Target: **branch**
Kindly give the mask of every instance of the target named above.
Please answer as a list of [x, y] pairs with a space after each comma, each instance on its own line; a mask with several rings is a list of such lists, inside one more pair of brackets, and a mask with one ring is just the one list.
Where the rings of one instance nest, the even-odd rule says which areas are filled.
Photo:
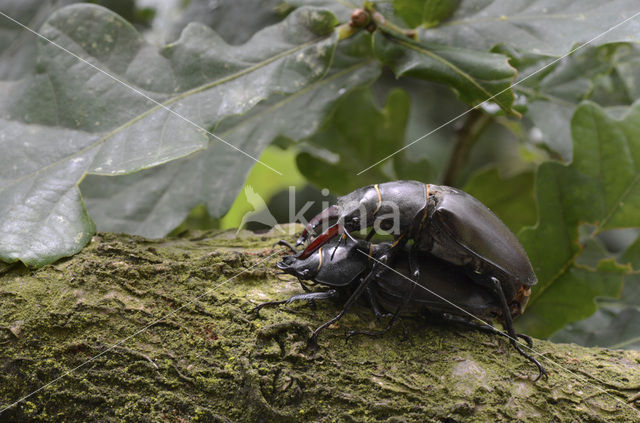
[[486, 127], [492, 122], [492, 116], [477, 109], [470, 111], [465, 120], [463, 125], [456, 131], [457, 133], [454, 148], [450, 156], [449, 161], [445, 169], [443, 180], [443, 185], [457, 186], [460, 173], [467, 161], [471, 150], [473, 146]]
[[[127, 235], [100, 234], [78, 255], [35, 271], [16, 266], [0, 276], [0, 328], [12, 328], [0, 333], [0, 410], [57, 378], [62, 378], [0, 414], [0, 421], [218, 421], [222, 422], [373, 421], [459, 422], [474, 421], [596, 421], [627, 422], [640, 420], [640, 353], [533, 341], [551, 375], [548, 381], [531, 382], [538, 371], [502, 340], [494, 336], [442, 323], [406, 320], [381, 338], [357, 338], [345, 341], [346, 330], [377, 326], [368, 308], [360, 308], [320, 335], [320, 349], [314, 356], [305, 347], [312, 329], [337, 314], [341, 303], [317, 303], [315, 310], [304, 304], [293, 304], [276, 309], [264, 309], [258, 318], [250, 312], [256, 303], [285, 298], [302, 291], [296, 280], [278, 275], [274, 265], [279, 253], [271, 247], [278, 234], [256, 235], [243, 231], [239, 239], [231, 232], [192, 232], [180, 238], [149, 240]], [[110, 347], [133, 334], [126, 342]]]

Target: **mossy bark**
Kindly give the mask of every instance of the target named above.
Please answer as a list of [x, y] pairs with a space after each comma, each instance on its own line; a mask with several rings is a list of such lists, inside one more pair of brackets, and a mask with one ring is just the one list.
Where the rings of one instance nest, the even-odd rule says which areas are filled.
[[81, 254], [34, 271], [15, 265], [0, 274], [0, 410], [36, 390], [40, 390], [0, 413], [0, 421], [117, 421], [294, 422], [298, 421], [475, 422], [625, 422], [640, 421], [640, 352], [581, 347], [533, 340], [550, 374], [548, 381], [531, 382], [537, 371], [502, 339], [472, 330], [430, 322], [408, 320], [380, 338], [356, 338], [345, 342], [345, 329], [376, 327], [369, 310], [360, 307], [321, 335], [319, 351], [313, 356], [305, 347], [312, 329], [339, 312], [340, 303], [318, 303], [315, 310], [304, 304], [294, 304], [275, 309], [264, 309], [258, 318], [250, 312], [257, 302], [285, 298], [302, 290], [294, 279], [278, 275], [274, 265], [279, 253], [271, 247], [276, 236], [206, 232], [163, 240], [149, 240], [127, 235], [99, 234]]

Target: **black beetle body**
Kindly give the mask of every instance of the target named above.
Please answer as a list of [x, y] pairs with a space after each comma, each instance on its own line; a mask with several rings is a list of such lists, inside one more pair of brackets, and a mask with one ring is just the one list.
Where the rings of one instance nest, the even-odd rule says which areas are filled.
[[[420, 273], [418, 285], [423, 288], [414, 290], [402, 315], [411, 315], [426, 310], [436, 313], [447, 313], [470, 319], [470, 314], [488, 320], [498, 317], [501, 312], [500, 305], [491, 293], [477, 284], [453, 265], [424, 253], [419, 263], [424, 272]], [[359, 251], [365, 251], [375, 258], [383, 255], [392, 244], [384, 243], [368, 248], [364, 242], [357, 243], [349, 239], [343, 244], [336, 240], [332, 240], [306, 258], [301, 259], [293, 255], [286, 256], [276, 265], [284, 272], [305, 280], [335, 288], [343, 288], [359, 282], [369, 265], [369, 257]], [[388, 312], [394, 311], [415, 284], [409, 277], [408, 253], [402, 252], [398, 256], [393, 270], [383, 269], [371, 283], [371, 289], [379, 303]]]
[[527, 255], [517, 238], [499, 218], [478, 200], [465, 192], [451, 187], [429, 185], [434, 192], [430, 196], [425, 224], [423, 230], [416, 238], [418, 250], [427, 251], [447, 261], [465, 268], [477, 282], [488, 285], [492, 276], [499, 280], [505, 296], [509, 302], [514, 317], [523, 313], [531, 292], [531, 287], [538, 282]]
[[[296, 245], [302, 245], [309, 237], [316, 227], [323, 223], [333, 222], [341, 226], [348, 232], [371, 227], [377, 219], [381, 229], [389, 230], [393, 227], [394, 211], [399, 214], [394, 218], [399, 225], [391, 234], [397, 238], [411, 231], [421, 213], [425, 210], [427, 203], [427, 185], [416, 181], [397, 181], [363, 187], [337, 199], [337, 204], [328, 208], [313, 218], [305, 228], [298, 239]], [[321, 235], [316, 242], [310, 244], [301, 255], [303, 256], [314, 251], [317, 245], [321, 245], [326, 238]], [[331, 237], [337, 234], [337, 230], [331, 232]]]
[[337, 241], [332, 242], [320, 248], [310, 255], [304, 258], [299, 258], [295, 255], [285, 256], [281, 261], [277, 263], [277, 267], [287, 273], [295, 276], [303, 280], [308, 280], [334, 288], [342, 288], [350, 285], [368, 269], [369, 265], [366, 256], [358, 252], [354, 243], [350, 239], [349, 246], [343, 246], [334, 250]]
[[[525, 251], [516, 237], [497, 216], [479, 201], [467, 193], [451, 187], [426, 184], [415, 181], [396, 181], [361, 188], [338, 199], [337, 205], [329, 208], [312, 220], [298, 240], [299, 245], [308, 239], [310, 231], [322, 221], [332, 219], [338, 222], [331, 229], [314, 240], [302, 253], [300, 257], [304, 258], [329, 239], [338, 234], [338, 225], [348, 232], [373, 226], [376, 216], [383, 218], [379, 221], [379, 227], [386, 230], [394, 228], [393, 218], [397, 220], [396, 231], [392, 233], [397, 240], [414, 239], [413, 248], [431, 254], [464, 268], [475, 281], [494, 290], [492, 278], [498, 279], [506, 298], [516, 299], [508, 307], [523, 311], [530, 294], [530, 287], [538, 282]], [[392, 204], [396, 205], [400, 214], [393, 216]], [[397, 242], [400, 247], [404, 242]]]
[[372, 290], [379, 305], [387, 311], [392, 311], [403, 301], [406, 294], [412, 292], [402, 315], [412, 315], [427, 311], [433, 313], [443, 313], [459, 316], [466, 320], [471, 320], [471, 315], [481, 318], [483, 321], [492, 320], [500, 315], [501, 311], [499, 303], [490, 292], [476, 284], [470, 279], [447, 263], [433, 257], [422, 257], [420, 262], [421, 270], [417, 289], [413, 289], [414, 282], [409, 278], [410, 272], [407, 254], [400, 254], [394, 267], [395, 272], [391, 270], [384, 271], [372, 281]]
[[[340, 232], [350, 236], [350, 232], [372, 227], [388, 231], [396, 238], [391, 249], [375, 263], [354, 296], [359, 296], [387, 263], [393, 265], [393, 259], [409, 240], [413, 240], [409, 257], [409, 266], [413, 280], [418, 281], [420, 277], [419, 253], [426, 252], [457, 266], [477, 283], [489, 289], [500, 302], [503, 313], [505, 326], [515, 348], [522, 354], [535, 361], [518, 346], [511, 316], [522, 314], [528, 301], [532, 286], [538, 282], [525, 251], [519, 241], [500, 219], [479, 201], [467, 193], [452, 187], [426, 184], [415, 181], [396, 181], [363, 187], [338, 199], [337, 203], [314, 217], [298, 239], [297, 245], [304, 243], [317, 225], [335, 222], [331, 227], [312, 241], [298, 257], [305, 258]], [[541, 375], [546, 374], [536, 360]], [[367, 240], [374, 234], [372, 230]]]
[[[504, 310], [496, 297], [488, 290], [479, 285], [457, 266], [425, 253], [420, 254], [420, 264], [421, 270], [419, 279], [416, 283], [410, 278], [409, 253], [402, 250], [396, 257], [394, 269], [386, 268], [377, 273], [369, 287], [370, 302], [375, 313], [379, 305], [388, 312], [395, 312], [389, 327], [397, 316], [417, 315], [426, 313], [448, 318], [456, 315], [459, 322], [500, 335], [505, 334], [484, 323], [497, 319], [502, 322], [519, 314], [520, 309], [512, 310], [512, 315], [508, 317], [503, 315]], [[389, 243], [372, 244], [362, 241], [348, 240], [343, 244], [335, 238], [304, 258], [300, 258], [296, 255], [288, 255], [276, 265], [282, 270], [303, 280], [307, 280], [341, 290], [347, 288], [351, 291], [360, 284], [361, 278], [369, 267], [369, 261], [385, 255], [393, 245]], [[288, 300], [263, 303], [256, 308], [259, 309], [267, 305], [275, 305], [301, 300], [327, 299], [337, 297], [337, 291], [330, 291], [297, 295]], [[319, 327], [314, 333], [313, 342], [320, 331], [340, 318], [348, 308], [346, 305], [344, 310], [335, 318]], [[519, 352], [537, 365], [540, 370], [540, 376], [546, 374], [539, 362], [517, 348]], [[525, 339], [531, 347], [532, 341], [528, 336], [514, 333], [515, 336]], [[477, 317], [484, 322], [479, 325], [473, 321]], [[378, 334], [383, 332], [351, 332], [356, 333]]]

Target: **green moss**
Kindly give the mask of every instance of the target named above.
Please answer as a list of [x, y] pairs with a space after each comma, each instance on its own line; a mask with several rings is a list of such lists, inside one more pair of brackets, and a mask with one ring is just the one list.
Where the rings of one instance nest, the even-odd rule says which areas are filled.
[[[257, 302], [285, 298], [300, 291], [297, 281], [276, 275], [275, 256], [239, 274], [271, 254], [274, 237], [245, 234], [235, 239], [230, 232], [200, 232], [166, 240], [152, 241], [125, 235], [101, 234], [77, 256], [34, 271], [15, 266], [0, 278], [0, 406], [11, 403], [97, 355], [101, 355], [1, 415], [0, 420], [19, 421], [259, 421], [289, 422], [304, 421], [386, 421], [390, 422], [435, 421], [549, 421], [551, 415], [559, 421], [634, 421], [634, 411], [601, 393], [596, 386], [549, 365], [551, 380], [534, 384], [528, 378], [537, 374], [534, 368], [503, 341], [484, 334], [444, 325], [405, 321], [410, 339], [405, 339], [402, 324], [380, 339], [356, 338], [346, 341], [344, 335], [348, 329], [376, 326], [369, 310], [360, 307], [320, 336], [320, 349], [313, 355], [306, 347], [311, 330], [338, 313], [339, 303], [321, 303], [315, 311], [302, 304], [263, 310], [259, 318], [249, 312]], [[536, 349], [579, 375], [588, 374], [608, 383], [599, 387], [620, 398], [640, 387], [639, 353], [580, 348], [536, 340]], [[164, 316], [168, 317], [108, 351], [110, 347]]]

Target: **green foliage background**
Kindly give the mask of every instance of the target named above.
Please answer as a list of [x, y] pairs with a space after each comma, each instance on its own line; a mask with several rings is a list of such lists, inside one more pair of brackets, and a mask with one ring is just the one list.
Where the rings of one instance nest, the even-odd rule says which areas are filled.
[[[639, 348], [640, 340], [640, 239], [635, 239], [640, 222], [640, 20], [635, 0], [427, 0], [404, 0], [357, 3], [344, 0], [234, 1], [209, 2], [202, 0], [183, 2], [172, 22], [163, 21], [160, 32], [170, 42], [157, 46], [158, 27], [152, 25], [153, 9], [139, 9], [132, 0], [93, 2], [8, 0], [0, 6], [3, 13], [35, 29], [58, 47], [0, 16], [0, 217], [0, 260], [42, 266], [83, 249], [97, 229], [159, 237], [191, 227], [235, 227], [252, 207], [242, 192], [245, 183], [267, 200], [289, 186], [327, 188], [336, 196], [363, 185], [398, 179], [413, 179], [462, 187], [494, 210], [521, 239], [539, 277], [527, 311], [518, 321], [519, 328], [530, 335], [593, 345]], [[371, 32], [348, 25], [352, 10], [365, 6], [377, 27]]]

